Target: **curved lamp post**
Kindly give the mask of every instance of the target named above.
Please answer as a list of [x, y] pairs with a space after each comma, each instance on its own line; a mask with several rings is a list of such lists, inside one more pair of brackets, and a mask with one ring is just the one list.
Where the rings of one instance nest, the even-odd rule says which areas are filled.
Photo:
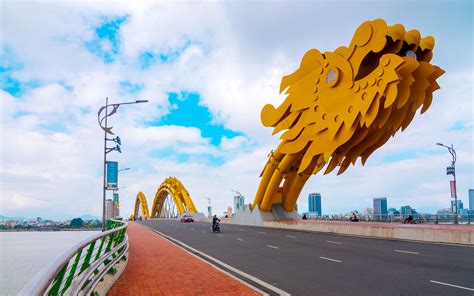
[[458, 206], [457, 199], [456, 178], [455, 169], [456, 157], [456, 153], [453, 147], [452, 143], [451, 146], [447, 146], [441, 143], [437, 143], [435, 144], [446, 148], [447, 148], [452, 157], [452, 159], [451, 166], [447, 167], [447, 175], [453, 175], [454, 193], [455, 205], [454, 203], [455, 214], [455, 218], [454, 223], [458, 225]]
[[[131, 102], [127, 102], [111, 104], [108, 103], [108, 97], [106, 97], [106, 104], [99, 109], [98, 114], [98, 122], [100, 126], [104, 132], [104, 164], [103, 189], [103, 202], [102, 225], [102, 231], [106, 231], [105, 218], [105, 211], [106, 189], [106, 176], [107, 154], [110, 152], [115, 150], [121, 153], [121, 149], [120, 147], [121, 143], [121, 139], [117, 136], [111, 139], [107, 138], [107, 134], [114, 135], [112, 131], [112, 127], [108, 127], [107, 123], [107, 118], [112, 115], [116, 113], [118, 108], [122, 105], [134, 104], [143, 103], [147, 103], [149, 100], [138, 100]], [[107, 148], [107, 141], [111, 141], [116, 143], [116, 146], [112, 148]], [[104, 110], [105, 114], [101, 115]]]

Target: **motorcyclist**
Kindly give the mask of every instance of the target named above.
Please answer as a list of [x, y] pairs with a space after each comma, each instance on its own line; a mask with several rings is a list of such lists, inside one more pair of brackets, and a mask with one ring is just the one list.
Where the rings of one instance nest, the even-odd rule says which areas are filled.
[[219, 220], [216, 215], [213, 216], [212, 225], [212, 229], [214, 229], [216, 224], [216, 222], [220, 222], [220, 218]]

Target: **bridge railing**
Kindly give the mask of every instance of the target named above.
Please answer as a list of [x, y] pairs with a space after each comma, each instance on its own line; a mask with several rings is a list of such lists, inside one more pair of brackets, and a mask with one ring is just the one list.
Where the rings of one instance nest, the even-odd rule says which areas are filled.
[[55, 260], [41, 270], [21, 291], [19, 295], [91, 295], [98, 283], [106, 274], [110, 270], [125, 256], [128, 250], [128, 237], [126, 233], [127, 223], [123, 221], [115, 220], [109, 220], [107, 223], [107, 231], [92, 236], [75, 245]]
[[[455, 218], [455, 214], [444, 214], [440, 215], [434, 214], [370, 214], [365, 214], [355, 213], [359, 221], [378, 222], [402, 223], [410, 216], [412, 216], [414, 223], [423, 224], [450, 224], [454, 223]], [[351, 221], [351, 214], [343, 214], [323, 215], [321, 216], [311, 213], [306, 214], [306, 218], [310, 220], [318, 220], [341, 221]], [[458, 220], [460, 224], [474, 224], [474, 214], [458, 214]]]

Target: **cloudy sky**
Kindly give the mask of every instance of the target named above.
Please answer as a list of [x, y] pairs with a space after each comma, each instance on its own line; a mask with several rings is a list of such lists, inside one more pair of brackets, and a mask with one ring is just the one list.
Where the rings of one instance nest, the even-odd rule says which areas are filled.
[[422, 116], [417, 116], [409, 128], [374, 153], [364, 167], [359, 162], [339, 177], [334, 174], [313, 176], [303, 190], [298, 202], [300, 210], [307, 211], [307, 195], [311, 192], [322, 192], [324, 213], [341, 213], [372, 206], [373, 197], [387, 197], [390, 208], [409, 204], [421, 212], [431, 212], [450, 206], [449, 179], [444, 170], [450, 162], [448, 151], [434, 143], [454, 144], [458, 155], [457, 169], [459, 198], [467, 204], [467, 188], [474, 188], [473, 131], [473, 1], [303, 1], [242, 1], [224, 2], [130, 1], [126, 2], [74, 1], [1, 1], [0, 65], [1, 107], [0, 184], [1, 214], [60, 219], [85, 214], [101, 215], [103, 134], [97, 123], [97, 112], [108, 96], [111, 103], [148, 98], [149, 104], [122, 106], [109, 122], [122, 140], [122, 154], [111, 152], [109, 158], [132, 170], [120, 172], [121, 208], [124, 215], [130, 215], [137, 192], [144, 191], [150, 204], [158, 186], [168, 176], [176, 176], [183, 182], [200, 210], [205, 211], [207, 201], [203, 197], [211, 197], [214, 210], [219, 214], [232, 204], [232, 188], [244, 194], [248, 203], [252, 201], [267, 154], [276, 147], [279, 139], [260, 123], [260, 110], [267, 103], [279, 104], [283, 99], [278, 93], [281, 77], [294, 71], [307, 49], [315, 48], [326, 52], [349, 43], [356, 28], [365, 20], [384, 18], [389, 24], [402, 23], [408, 29], [415, 28], [436, 38], [434, 62], [447, 72], [439, 80], [442, 89], [436, 92], [431, 109]]

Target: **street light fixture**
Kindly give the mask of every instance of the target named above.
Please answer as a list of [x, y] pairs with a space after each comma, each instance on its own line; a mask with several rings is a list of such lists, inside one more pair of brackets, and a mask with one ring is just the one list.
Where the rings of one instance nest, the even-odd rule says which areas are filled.
[[130, 170], [130, 169], [128, 166], [127, 168], [117, 170], [119, 171], [117, 172], [123, 171]]
[[[118, 108], [122, 105], [134, 104], [143, 103], [147, 103], [149, 100], [136, 100], [132, 102], [127, 102], [111, 104], [108, 103], [108, 97], [106, 97], [106, 104], [99, 109], [98, 114], [98, 122], [100, 126], [104, 132], [104, 165], [103, 169], [104, 173], [103, 178], [103, 204], [102, 225], [102, 229], [103, 233], [106, 229], [105, 220], [105, 211], [106, 189], [106, 176], [107, 154], [110, 152], [115, 150], [121, 153], [121, 149], [120, 147], [121, 143], [121, 139], [117, 136], [112, 139], [107, 139], [107, 134], [114, 135], [112, 131], [112, 127], [108, 127], [107, 123], [107, 118], [112, 115], [116, 113]], [[107, 141], [112, 141], [118, 144], [112, 148], [107, 148]], [[101, 114], [105, 109], [105, 115], [101, 116]], [[109, 113], [109, 108], [110, 106], [112, 109]]]
[[454, 195], [455, 202], [454, 206], [455, 210], [455, 218], [454, 223], [458, 225], [458, 210], [457, 193], [456, 182], [455, 165], [457, 157], [452, 143], [451, 146], [447, 146], [441, 143], [436, 143], [436, 145], [441, 146], [447, 148], [452, 157], [452, 159], [451, 166], [447, 167], [447, 175], [453, 175], [453, 178], [451, 190], [452, 195]]

